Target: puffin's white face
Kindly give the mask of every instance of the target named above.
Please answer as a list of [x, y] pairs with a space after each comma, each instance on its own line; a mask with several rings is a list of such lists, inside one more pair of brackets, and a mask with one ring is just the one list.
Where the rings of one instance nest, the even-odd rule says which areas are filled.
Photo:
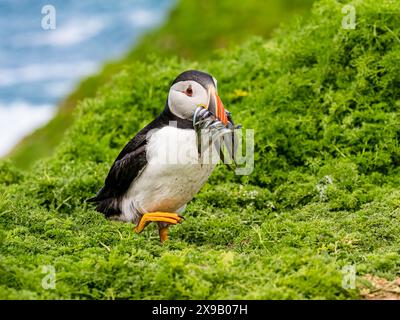
[[171, 86], [168, 97], [168, 104], [171, 112], [180, 118], [185, 119], [191, 120], [197, 107], [202, 106], [206, 108], [209, 104], [210, 100], [210, 94], [203, 86], [193, 80], [189, 80], [185, 81], [178, 82]]

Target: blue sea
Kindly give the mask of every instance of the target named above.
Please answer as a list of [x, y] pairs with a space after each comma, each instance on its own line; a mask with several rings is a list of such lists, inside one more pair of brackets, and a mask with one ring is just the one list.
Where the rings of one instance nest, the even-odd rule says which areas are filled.
[[174, 4], [175, 0], [121, 0], [117, 1], [93, 0], [0, 0], [0, 156], [6, 155], [20, 139], [51, 119], [60, 100], [73, 90], [81, 78], [94, 73], [99, 70], [103, 62], [121, 57], [145, 31], [163, 22]]

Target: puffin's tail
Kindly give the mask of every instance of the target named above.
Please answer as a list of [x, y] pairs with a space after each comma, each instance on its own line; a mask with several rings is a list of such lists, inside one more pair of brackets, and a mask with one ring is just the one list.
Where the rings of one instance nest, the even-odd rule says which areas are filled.
[[92, 203], [98, 202], [99, 201], [97, 197], [97, 196], [90, 198], [85, 200], [85, 202]]
[[94, 203], [99, 202], [108, 198], [104, 193], [104, 185], [97, 193], [94, 197], [90, 198], [85, 200], [85, 202]]
[[94, 197], [86, 200], [86, 202], [91, 203], [96, 203], [96, 209], [97, 211], [102, 213], [107, 217], [115, 216], [121, 214], [120, 206], [119, 204], [119, 200], [116, 198], [100, 199], [96, 196]]

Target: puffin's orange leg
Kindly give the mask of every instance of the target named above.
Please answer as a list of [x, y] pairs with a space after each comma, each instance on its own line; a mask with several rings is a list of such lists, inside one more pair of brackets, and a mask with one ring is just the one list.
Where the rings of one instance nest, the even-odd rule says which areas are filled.
[[162, 227], [164, 228], [160, 228], [159, 231], [160, 241], [163, 242], [167, 240], [168, 240], [168, 227]]
[[[159, 212], [154, 212], [152, 213], [147, 213], [143, 215], [139, 223], [135, 229], [135, 232], [138, 233], [142, 232], [145, 227], [151, 222], [164, 222], [170, 224], [174, 224], [174, 225], [182, 222], [183, 218], [183, 217], [175, 213]], [[168, 236], [168, 232], [167, 227], [160, 229], [160, 238], [161, 242], [167, 240]]]

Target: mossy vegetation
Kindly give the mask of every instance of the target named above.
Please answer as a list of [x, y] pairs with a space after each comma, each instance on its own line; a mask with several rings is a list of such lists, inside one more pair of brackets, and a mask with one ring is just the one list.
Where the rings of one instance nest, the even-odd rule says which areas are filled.
[[[8, 162], [0, 165], [0, 297], [9, 299], [20, 298], [141, 299], [145, 298], [176, 299], [338, 299], [361, 298], [360, 288], [367, 273], [393, 281], [400, 273], [400, 193], [399, 189], [400, 127], [398, 112], [400, 105], [400, 3], [388, 0], [376, 1], [371, 0], [353, 1], [357, 15], [357, 29], [342, 29], [342, 3], [325, 0], [315, 4], [312, 16], [305, 22], [292, 22], [269, 41], [256, 38], [235, 49], [221, 52], [211, 61], [198, 63], [153, 57], [147, 63], [135, 62], [128, 65], [98, 92], [96, 97], [82, 101], [75, 111], [75, 121], [52, 158], [41, 161], [29, 172], [21, 173]], [[218, 79], [221, 98], [238, 123], [255, 132], [255, 168], [250, 176], [236, 176], [221, 165], [204, 188], [189, 205], [183, 223], [171, 228], [170, 241], [160, 246], [155, 226], [149, 226], [141, 235], [133, 234], [133, 225], [108, 221], [85, 202], [100, 186], [112, 162], [128, 139], [163, 109], [170, 81], [180, 72], [192, 68], [208, 71]], [[342, 268], [349, 265], [357, 267], [357, 289], [344, 289]], [[57, 280], [55, 289], [42, 289], [43, 265], [55, 266]]]

